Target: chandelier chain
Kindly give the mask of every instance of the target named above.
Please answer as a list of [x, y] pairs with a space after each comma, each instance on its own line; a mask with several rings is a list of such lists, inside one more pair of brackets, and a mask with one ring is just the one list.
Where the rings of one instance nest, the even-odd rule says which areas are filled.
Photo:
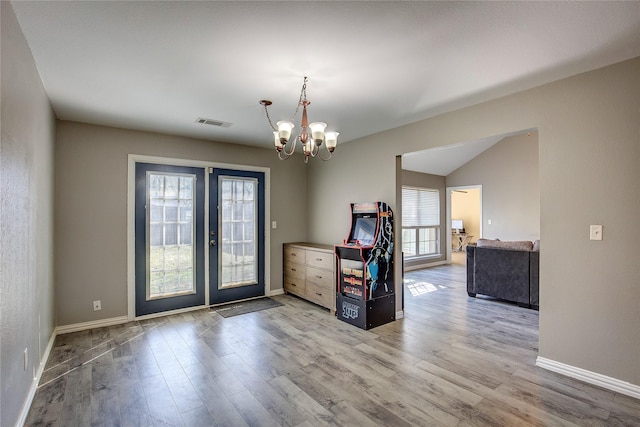
[[306, 88], [308, 79], [307, 76], [305, 76], [299, 99], [299, 101], [295, 111], [290, 121], [294, 122], [297, 115], [299, 111], [300, 105], [302, 105], [304, 100], [305, 102], [307, 98], [306, 92]]
[[273, 131], [277, 131], [278, 129], [274, 126], [269, 114], [268, 107], [267, 109], [268, 104], [266, 103], [263, 104], [264, 107], [266, 116], [271, 127]]

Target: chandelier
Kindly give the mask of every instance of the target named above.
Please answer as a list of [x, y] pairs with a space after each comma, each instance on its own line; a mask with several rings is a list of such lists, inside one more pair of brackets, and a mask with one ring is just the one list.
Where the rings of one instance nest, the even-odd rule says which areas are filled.
[[[272, 101], [264, 99], [258, 102], [264, 106], [267, 119], [273, 131], [275, 148], [281, 160], [286, 160], [294, 154], [298, 141], [301, 143], [303, 151], [305, 164], [310, 157], [317, 157], [325, 161], [330, 159], [337, 143], [338, 132], [325, 132], [327, 124], [323, 122], [318, 122], [308, 123], [307, 112], [307, 106], [311, 104], [306, 95], [306, 88], [308, 79], [305, 75], [297, 107], [291, 120], [289, 121], [278, 121], [274, 127], [268, 111], [268, 106], [272, 105]], [[301, 105], [303, 110], [302, 116], [300, 133], [290, 141], [292, 131], [295, 126], [293, 122], [298, 112]], [[320, 153], [320, 149], [324, 142], [328, 157], [323, 157]]]

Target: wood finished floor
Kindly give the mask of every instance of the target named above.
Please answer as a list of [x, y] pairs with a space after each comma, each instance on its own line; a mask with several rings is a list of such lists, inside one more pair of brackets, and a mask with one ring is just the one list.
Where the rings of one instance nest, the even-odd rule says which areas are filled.
[[538, 312], [490, 299], [466, 297], [463, 265], [449, 265], [410, 273], [406, 275], [405, 318], [366, 332], [337, 320], [327, 311], [288, 294], [276, 297], [284, 306], [226, 319], [208, 310], [58, 336], [28, 417], [27, 425], [70, 426], [317, 426], [415, 426], [640, 426], [640, 401], [576, 381], [535, 367], [538, 343]]

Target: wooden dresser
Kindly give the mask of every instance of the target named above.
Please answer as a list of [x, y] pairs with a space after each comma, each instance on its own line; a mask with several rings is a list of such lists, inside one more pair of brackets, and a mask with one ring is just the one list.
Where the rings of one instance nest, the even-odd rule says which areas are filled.
[[336, 293], [335, 278], [335, 258], [333, 246], [299, 242], [297, 243], [284, 243], [283, 248], [283, 257], [284, 271], [283, 284], [285, 293], [290, 293], [327, 308], [335, 312]]

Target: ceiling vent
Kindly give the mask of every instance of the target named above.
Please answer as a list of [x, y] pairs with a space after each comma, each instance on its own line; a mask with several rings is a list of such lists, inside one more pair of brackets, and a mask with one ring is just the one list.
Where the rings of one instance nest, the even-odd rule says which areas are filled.
[[196, 123], [204, 124], [209, 125], [226, 128], [231, 126], [233, 124], [231, 123], [212, 119], [202, 118], [196, 118]]

